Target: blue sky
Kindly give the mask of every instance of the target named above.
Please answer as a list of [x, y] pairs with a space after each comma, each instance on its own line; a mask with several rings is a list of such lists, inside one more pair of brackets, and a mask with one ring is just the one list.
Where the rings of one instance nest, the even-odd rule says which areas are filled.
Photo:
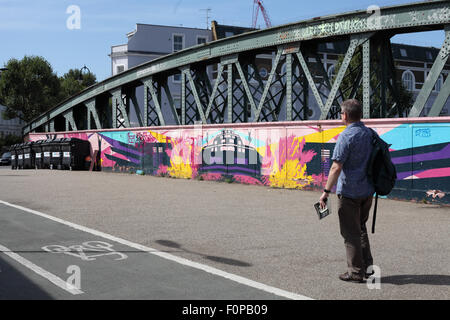
[[[0, 0], [0, 32], [2, 40], [0, 48], [0, 66], [2, 66], [11, 58], [21, 59], [26, 55], [41, 55], [49, 61], [58, 75], [62, 75], [71, 68], [80, 68], [85, 64], [101, 81], [111, 75], [111, 62], [108, 56], [111, 46], [126, 43], [126, 33], [135, 29], [135, 23], [141, 23], [206, 28], [206, 14], [201, 9], [210, 8], [210, 19], [217, 20], [219, 24], [250, 26], [252, 22], [253, 0], [209, 0], [126, 0], [119, 1], [107, 0]], [[328, 0], [307, 1], [297, 0], [263, 0], [273, 26], [299, 21], [319, 16], [341, 13], [356, 10], [364, 10], [371, 5], [386, 6], [403, 4], [412, 2], [403, 0], [348, 0], [344, 1]], [[430, 33], [396, 36], [392, 41], [417, 45], [441, 47], [445, 34], [439, 31]], [[66, 22], [71, 15], [65, 12], [70, 5], [77, 5], [81, 11], [81, 29], [67, 29]], [[264, 26], [262, 16], [257, 20]]]

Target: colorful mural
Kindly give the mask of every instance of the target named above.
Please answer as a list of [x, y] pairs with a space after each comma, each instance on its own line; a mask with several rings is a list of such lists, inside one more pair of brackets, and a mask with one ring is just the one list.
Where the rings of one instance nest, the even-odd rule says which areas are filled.
[[[57, 134], [30, 134], [29, 138], [33, 141], [54, 137], [74, 137], [91, 141], [92, 153], [97, 152], [102, 170], [122, 172], [134, 172], [139, 169], [147, 174], [189, 179], [233, 181], [240, 183], [261, 185], [280, 188], [313, 189], [323, 188], [331, 165], [331, 158], [336, 140], [345, 127], [336, 122], [320, 121], [317, 125], [287, 124], [283, 126], [241, 126], [222, 128], [215, 125], [210, 125], [203, 128], [175, 129], [127, 130], [88, 132], [72, 132]], [[380, 136], [391, 145], [391, 155], [398, 172], [398, 178], [395, 189], [389, 196], [395, 198], [421, 200], [450, 203], [450, 123], [403, 123], [387, 119], [384, 123], [372, 123], [368, 120], [367, 125], [377, 131]]]

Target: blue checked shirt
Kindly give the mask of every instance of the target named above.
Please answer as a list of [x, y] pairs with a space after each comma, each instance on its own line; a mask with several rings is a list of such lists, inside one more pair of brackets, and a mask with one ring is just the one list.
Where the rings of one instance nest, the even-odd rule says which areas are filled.
[[374, 191], [373, 187], [369, 182], [367, 177], [366, 170], [372, 149], [372, 131], [361, 122], [357, 122], [351, 124], [340, 134], [336, 143], [332, 158], [333, 161], [337, 161], [343, 164], [342, 170], [339, 176], [337, 184], [336, 194], [340, 194], [345, 197], [354, 199], [363, 198], [373, 195]]

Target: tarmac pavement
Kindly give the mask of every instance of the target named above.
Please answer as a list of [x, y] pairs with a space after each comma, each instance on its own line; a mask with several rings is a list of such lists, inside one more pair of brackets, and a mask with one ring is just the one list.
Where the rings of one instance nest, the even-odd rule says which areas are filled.
[[[379, 199], [376, 233], [369, 235], [375, 264], [379, 269], [379, 289], [370, 289], [367, 284], [344, 283], [337, 276], [346, 271], [345, 248], [339, 232], [335, 195], [331, 196], [332, 214], [319, 221], [312, 205], [320, 197], [320, 192], [279, 189], [258, 186], [111, 173], [46, 170], [13, 170], [3, 166], [0, 170], [0, 238], [0, 281], [10, 290], [0, 290], [0, 298], [93, 299], [285, 299], [290, 297], [276, 291], [313, 299], [450, 299], [450, 239], [449, 234], [450, 208], [437, 205]], [[81, 267], [81, 294], [72, 294], [52, 283], [5, 253], [7, 249], [64, 281], [70, 276], [66, 267], [73, 265]], [[66, 224], [16, 208], [11, 205], [21, 206], [125, 241], [120, 242], [78, 229], [74, 229]], [[200, 269], [139, 250], [139, 245], [217, 271], [213, 274]], [[275, 289], [271, 293], [218, 275], [222, 273]], [[70, 253], [46, 251], [51, 244]], [[25, 295], [12, 288], [28, 288]], [[102, 255], [89, 260], [99, 249]]]

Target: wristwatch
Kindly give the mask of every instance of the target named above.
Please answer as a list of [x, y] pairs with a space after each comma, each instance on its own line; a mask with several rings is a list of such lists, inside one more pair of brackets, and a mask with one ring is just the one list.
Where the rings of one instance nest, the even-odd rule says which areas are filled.
[[323, 192], [328, 193], [332, 192], [331, 191], [326, 189], [323, 189]]

